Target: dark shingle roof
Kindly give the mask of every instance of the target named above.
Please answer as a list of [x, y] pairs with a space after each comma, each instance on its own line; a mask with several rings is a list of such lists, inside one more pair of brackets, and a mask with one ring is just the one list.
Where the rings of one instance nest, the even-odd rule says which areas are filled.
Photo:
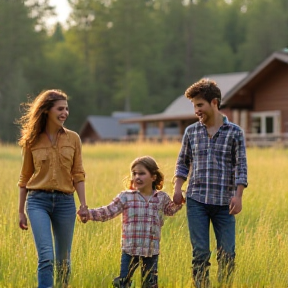
[[93, 129], [99, 136], [103, 140], [120, 139], [126, 136], [129, 129], [135, 130], [139, 129], [139, 125], [131, 123], [132, 124], [120, 124], [119, 121], [121, 119], [125, 119], [133, 117], [140, 116], [140, 113], [120, 112], [115, 112], [110, 116], [93, 116], [91, 115], [87, 117], [86, 121], [81, 130], [85, 127], [85, 124], [89, 123]]
[[119, 124], [119, 120], [115, 118], [108, 116], [89, 116], [88, 115], [87, 120], [90, 124], [92, 126], [93, 130], [97, 132], [97, 133], [103, 140], [108, 139], [115, 139], [120, 138], [125, 135], [126, 131], [125, 126]]

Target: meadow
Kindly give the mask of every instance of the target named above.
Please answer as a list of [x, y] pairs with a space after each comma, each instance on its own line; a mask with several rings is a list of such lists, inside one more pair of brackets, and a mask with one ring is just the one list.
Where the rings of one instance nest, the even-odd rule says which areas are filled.
[[[233, 288], [288, 288], [288, 205], [287, 201], [288, 187], [288, 150], [282, 149], [263, 149], [249, 148], [247, 152], [248, 160], [248, 175], [249, 187], [244, 191], [243, 202], [243, 211], [235, 217], [237, 222], [236, 249], [236, 270]], [[36, 270], [37, 266], [37, 257], [31, 229], [23, 231], [18, 228], [18, 191], [17, 184], [21, 162], [21, 151], [19, 147], [13, 146], [0, 146], [0, 188], [1, 192], [0, 213], [0, 288], [32, 288], [37, 286]], [[134, 143], [129, 144], [98, 144], [93, 146], [83, 145], [83, 161], [87, 175], [86, 180], [87, 202], [90, 208], [106, 205], [124, 188], [123, 178], [129, 175], [129, 164], [136, 156], [149, 155], [155, 157], [166, 178], [164, 190], [172, 197], [173, 191], [171, 180], [173, 176], [175, 163], [181, 143], [144, 144]], [[118, 275], [120, 266], [120, 254], [121, 216], [107, 222], [89, 222], [85, 224], [76, 221], [72, 253], [72, 265], [71, 288], [101, 288], [111, 287], [111, 280]], [[173, 217], [168, 217], [162, 230], [161, 251], [159, 262], [159, 288], [182, 288], [191, 287], [191, 247], [188, 232], [185, 207]], [[211, 243], [211, 283], [216, 287], [216, 273], [217, 269], [215, 245], [215, 239], [212, 232]], [[139, 287], [140, 271], [136, 270], [134, 278], [134, 287]]]

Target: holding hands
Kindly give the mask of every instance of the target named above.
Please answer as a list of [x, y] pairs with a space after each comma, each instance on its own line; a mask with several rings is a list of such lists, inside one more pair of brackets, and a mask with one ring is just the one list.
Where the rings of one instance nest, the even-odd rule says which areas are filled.
[[77, 214], [78, 220], [79, 218], [81, 222], [84, 223], [88, 222], [89, 218], [90, 220], [88, 206], [86, 205], [80, 205], [78, 212], [77, 210]]
[[186, 202], [186, 201], [183, 195], [186, 192], [181, 190], [180, 191], [176, 191], [175, 189], [173, 197], [173, 202], [178, 205], [183, 204], [187, 203]]

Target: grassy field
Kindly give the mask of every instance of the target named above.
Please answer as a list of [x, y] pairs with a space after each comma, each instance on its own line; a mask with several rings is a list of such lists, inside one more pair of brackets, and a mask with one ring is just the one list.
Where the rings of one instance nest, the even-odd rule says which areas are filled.
[[[248, 152], [249, 187], [244, 191], [242, 213], [237, 216], [237, 235], [236, 239], [237, 267], [233, 288], [288, 288], [288, 205], [287, 201], [288, 187], [288, 150], [256, 149], [250, 148]], [[37, 258], [31, 230], [23, 231], [18, 228], [18, 190], [16, 184], [18, 179], [21, 162], [20, 148], [15, 146], [0, 146], [0, 188], [1, 192], [0, 215], [0, 227], [1, 231], [0, 246], [0, 288], [36, 287], [36, 280]], [[123, 188], [122, 179], [129, 174], [129, 163], [137, 156], [148, 155], [155, 157], [166, 178], [165, 189], [171, 196], [173, 192], [171, 181], [180, 144], [137, 144], [105, 144], [83, 147], [85, 169], [87, 173], [86, 189], [87, 193], [87, 201], [90, 207], [96, 207], [108, 204]], [[101, 288], [111, 287], [111, 280], [118, 275], [120, 263], [120, 250], [121, 216], [105, 223], [91, 222], [84, 224], [76, 222], [72, 256], [72, 271], [71, 288]], [[159, 287], [164, 288], [191, 287], [191, 249], [184, 207], [175, 217], [168, 218], [162, 230], [161, 253], [159, 260]], [[212, 257], [211, 278], [212, 283], [216, 285], [215, 239], [212, 235], [211, 242]], [[139, 271], [137, 270], [134, 277], [135, 287], [139, 287]]]

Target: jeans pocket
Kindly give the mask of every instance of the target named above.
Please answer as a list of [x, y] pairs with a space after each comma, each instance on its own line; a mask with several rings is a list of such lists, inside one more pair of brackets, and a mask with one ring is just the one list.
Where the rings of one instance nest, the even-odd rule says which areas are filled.
[[28, 192], [28, 197], [33, 197], [37, 192], [38, 191], [32, 190]]
[[74, 200], [74, 193], [62, 193], [61, 196], [62, 199], [73, 202]]

